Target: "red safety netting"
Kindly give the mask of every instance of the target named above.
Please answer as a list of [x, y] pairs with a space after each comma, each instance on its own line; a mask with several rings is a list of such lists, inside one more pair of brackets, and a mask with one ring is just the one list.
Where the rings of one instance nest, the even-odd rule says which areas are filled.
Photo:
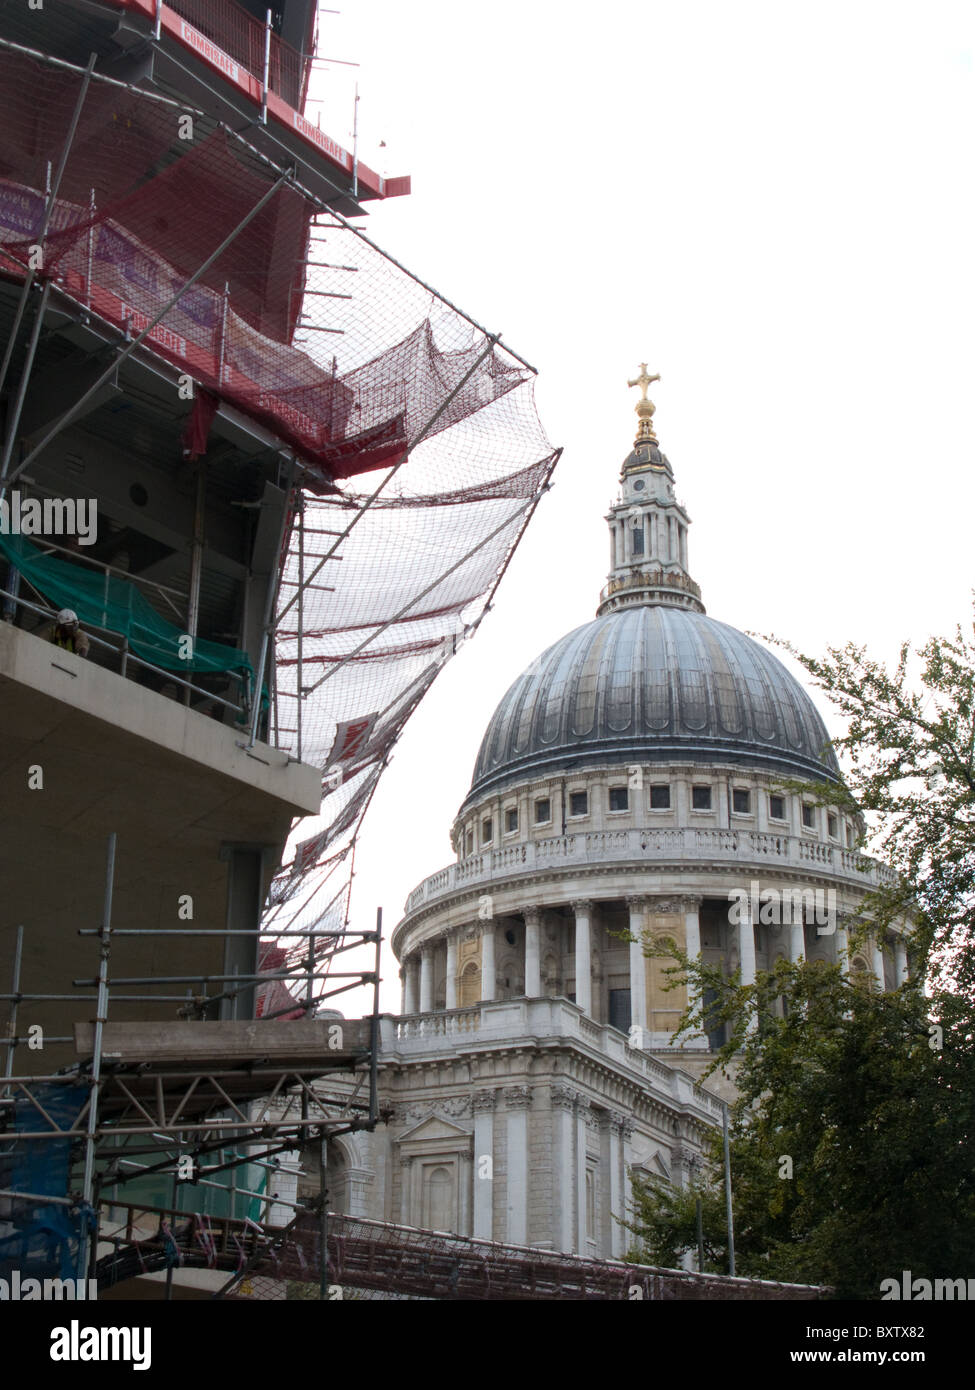
[[[296, 470], [291, 526], [283, 555], [270, 676], [273, 742], [323, 773], [321, 821], [296, 835], [297, 849], [272, 888], [267, 928], [321, 929], [320, 940], [283, 945], [285, 964], [328, 957], [348, 919], [351, 854], [357, 830], [389, 754], [412, 711], [458, 645], [474, 633], [558, 458], [536, 417], [532, 370], [340, 216], [323, 206], [233, 133], [139, 90], [91, 80], [39, 256], [47, 181], [66, 138], [84, 75], [0, 47], [0, 81], [5, 92], [5, 131], [0, 154], [0, 272], [22, 277], [30, 266], [93, 315], [137, 335], [158, 318], [144, 345], [188, 373], [201, 390], [184, 436], [191, 453], [203, 452], [215, 402], [231, 402], [295, 448]], [[286, 1011], [290, 998], [274, 985], [262, 991], [262, 1009]]]
[[[53, 210], [39, 271], [105, 319], [135, 335], [173, 304], [147, 338], [152, 348], [186, 371], [203, 387], [249, 413], [295, 447], [322, 487], [394, 461], [449, 395], [450, 407], [430, 428], [438, 432], [522, 383], [530, 373], [500, 355], [487, 361], [461, 392], [451, 394], [470, 366], [468, 344], [445, 343], [425, 314], [432, 297], [404, 275], [411, 292], [389, 299], [391, 263], [352, 228], [287, 182], [275, 189], [281, 173], [234, 135], [170, 104], [92, 80]], [[5, 129], [0, 174], [0, 247], [10, 268], [36, 265], [51, 155], [63, 147], [82, 77], [8, 51], [0, 51], [0, 79], [5, 95]], [[188, 284], [229, 238], [229, 243], [194, 284]]]

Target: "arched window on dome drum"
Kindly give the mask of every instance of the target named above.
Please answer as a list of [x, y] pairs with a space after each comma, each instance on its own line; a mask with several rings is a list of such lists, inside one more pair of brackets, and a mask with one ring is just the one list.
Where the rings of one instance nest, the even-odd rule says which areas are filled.
[[874, 978], [866, 960], [859, 955], [854, 957], [850, 965], [851, 979], [854, 984], [862, 988], [870, 988], [873, 984]]
[[460, 979], [459, 1000], [459, 1008], [471, 1007], [477, 1004], [480, 998], [480, 990], [481, 972], [479, 966], [473, 961], [469, 961], [465, 966]]
[[642, 557], [644, 554], [644, 528], [642, 519], [634, 522], [632, 530], [632, 552], [634, 557]]

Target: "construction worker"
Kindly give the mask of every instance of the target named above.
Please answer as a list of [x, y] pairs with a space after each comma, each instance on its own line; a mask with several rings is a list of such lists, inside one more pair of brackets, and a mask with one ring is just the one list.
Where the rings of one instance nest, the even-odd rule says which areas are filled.
[[72, 609], [62, 609], [57, 614], [53, 627], [49, 633], [49, 639], [52, 643], [81, 657], [88, 657], [90, 644], [87, 636], [80, 627], [77, 615]]

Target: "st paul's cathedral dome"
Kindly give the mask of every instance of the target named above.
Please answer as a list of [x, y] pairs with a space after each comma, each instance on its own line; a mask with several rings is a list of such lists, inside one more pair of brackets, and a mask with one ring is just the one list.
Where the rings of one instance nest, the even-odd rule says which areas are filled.
[[638, 436], [621, 469], [619, 498], [609, 507], [610, 570], [595, 617], [551, 645], [510, 687], [487, 726], [470, 788], [450, 831], [456, 859], [417, 884], [392, 935], [403, 987], [400, 1015], [382, 1020], [381, 1089], [392, 1119], [375, 1152], [350, 1148], [345, 1161], [361, 1180], [360, 1214], [557, 1250], [620, 1256], [627, 1244], [618, 1216], [627, 1209], [632, 1171], [686, 1183], [697, 1169], [734, 1080], [704, 1073], [725, 1032], [704, 1003], [699, 1032], [676, 1034], [687, 991], [672, 987], [665, 953], [674, 946], [748, 984], [780, 958], [836, 962], [880, 988], [895, 988], [907, 975], [907, 954], [896, 932], [852, 946], [847, 923], [881, 871], [859, 852], [860, 825], [841, 801], [839, 769], [820, 715], [800, 684], [762, 644], [708, 615], [688, 567], [688, 514], [675, 495], [673, 470], [656, 439], [646, 366], [630, 385], [640, 387]]

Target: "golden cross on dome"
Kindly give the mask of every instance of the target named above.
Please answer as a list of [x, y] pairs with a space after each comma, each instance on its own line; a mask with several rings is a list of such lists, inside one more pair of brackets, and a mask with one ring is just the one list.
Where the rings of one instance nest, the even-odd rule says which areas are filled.
[[635, 443], [637, 447], [642, 443], [648, 442], [654, 444], [658, 442], [652, 426], [652, 420], [656, 407], [647, 397], [647, 391], [650, 384], [661, 379], [659, 374], [648, 374], [646, 363], [640, 363], [640, 375], [627, 383], [630, 388], [637, 386], [641, 388], [643, 394], [635, 407], [640, 423]]
[[640, 375], [634, 379], [627, 382], [630, 388], [637, 386], [642, 387], [642, 401], [647, 401], [647, 391], [650, 384], [661, 379], [659, 374], [655, 374], [649, 375], [647, 371], [647, 363], [640, 363]]

